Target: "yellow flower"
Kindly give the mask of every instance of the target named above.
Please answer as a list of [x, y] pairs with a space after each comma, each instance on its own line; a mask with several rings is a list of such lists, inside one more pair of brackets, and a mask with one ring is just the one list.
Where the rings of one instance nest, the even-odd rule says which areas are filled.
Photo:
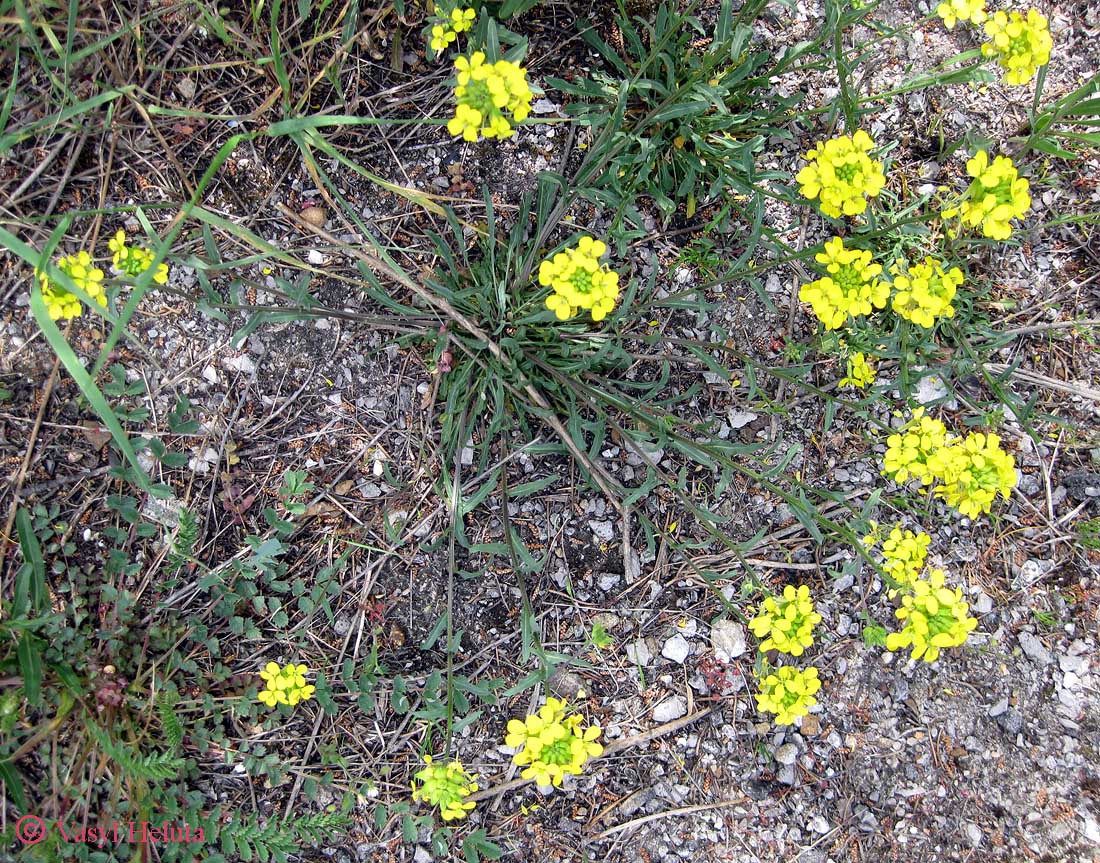
[[559, 320], [565, 320], [577, 314], [581, 308], [590, 310], [593, 321], [602, 321], [613, 308], [618, 298], [618, 274], [599, 262], [608, 249], [604, 243], [583, 235], [575, 246], [567, 249], [542, 262], [538, 274], [539, 285], [553, 289], [545, 302]]
[[986, 20], [985, 0], [946, 0], [936, 7], [936, 13], [944, 22], [945, 27], [949, 30], [953, 28], [957, 20], [968, 21], [977, 25]]
[[845, 324], [848, 318], [870, 314], [873, 308], [884, 308], [889, 297], [889, 286], [877, 278], [883, 269], [880, 264], [872, 263], [870, 252], [844, 248], [842, 238], [835, 237], [825, 243], [823, 251], [814, 257], [818, 262], [826, 265], [827, 275], [802, 286], [799, 295], [800, 300], [811, 304], [815, 315], [829, 331]]
[[821, 615], [815, 612], [808, 586], [803, 585], [797, 588], [787, 584], [780, 598], [768, 597], [760, 605], [756, 616], [748, 624], [756, 638], [765, 638], [759, 648], [762, 653], [774, 649], [797, 657], [803, 654], [805, 649], [813, 644], [812, 630], [814, 626], [822, 620]]
[[425, 802], [439, 807], [442, 820], [446, 822], [465, 818], [469, 812], [475, 808], [476, 803], [464, 799], [480, 789], [476, 781], [477, 774], [467, 773], [459, 761], [455, 760], [447, 764], [434, 764], [431, 755], [424, 755], [425, 768], [416, 773], [412, 785], [412, 799], [416, 802]]
[[306, 665], [289, 663], [281, 668], [276, 662], [268, 662], [259, 675], [266, 685], [257, 698], [268, 707], [273, 707], [277, 704], [285, 704], [292, 706], [311, 699], [315, 692], [315, 686], [307, 684], [305, 676], [308, 672]]
[[911, 420], [896, 434], [889, 436], [887, 440], [887, 450], [884, 457], [884, 473], [900, 484], [912, 478], [919, 480], [922, 485], [930, 485], [937, 476], [938, 464], [936, 458], [947, 442], [947, 430], [943, 423], [925, 415], [922, 407], [913, 411]]
[[1001, 450], [999, 437], [995, 434], [970, 433], [965, 440], [957, 440], [938, 455], [937, 472], [943, 484], [935, 489], [936, 495], [964, 515], [973, 518], [990, 511], [995, 497], [999, 494], [1007, 499], [1017, 480], [1013, 456]]
[[983, 236], [998, 240], [1008, 239], [1012, 232], [1010, 219], [1024, 217], [1031, 205], [1028, 180], [1019, 177], [1016, 168], [1009, 157], [999, 156], [990, 164], [987, 151], [978, 151], [966, 164], [967, 173], [974, 178], [958, 205], [944, 210], [942, 214], [944, 218], [959, 217], [962, 224], [968, 227], [981, 226]]
[[[107, 242], [112, 253], [113, 267], [120, 273], [133, 277], [137, 277], [151, 266], [155, 256], [151, 251], [143, 247], [129, 246], [126, 242], [126, 236], [124, 230], [120, 230]], [[153, 277], [153, 282], [162, 285], [167, 283], [169, 274], [168, 265], [162, 262], [158, 265]]]
[[1029, 9], [1026, 20], [1020, 12], [996, 11], [984, 24], [985, 32], [990, 41], [981, 46], [983, 56], [994, 57], [1006, 72], [1005, 79], [1011, 85], [1025, 85], [1031, 80], [1038, 68], [1048, 64], [1053, 44], [1049, 30], [1048, 19], [1036, 9]]
[[915, 533], [910, 530], [895, 526], [883, 543], [883, 570], [901, 585], [905, 585], [917, 579], [923, 568], [931, 538], [925, 532]]
[[[76, 285], [101, 306], [105, 307], [108, 303], [103, 285], [104, 274], [101, 269], [94, 267], [90, 254], [84, 250], [72, 255], [62, 257], [57, 263], [58, 268], [72, 279]], [[50, 281], [45, 273], [39, 271], [38, 276], [40, 288], [48, 313], [53, 320], [78, 318], [83, 312], [80, 300], [63, 287]]]
[[781, 666], [761, 680], [761, 692], [755, 696], [759, 711], [777, 714], [775, 720], [776, 725], [788, 725], [793, 723], [797, 717], [806, 715], [811, 707], [817, 703], [815, 696], [821, 686], [817, 668], [812, 666], [801, 671], [789, 666]]
[[849, 386], [861, 389], [865, 388], [874, 382], [876, 372], [872, 365], [867, 360], [864, 354], [860, 352], [854, 352], [847, 358], [846, 367], [846, 376], [840, 379], [837, 386], [842, 387]]
[[513, 134], [513, 123], [522, 122], [528, 115], [533, 94], [527, 82], [525, 69], [510, 61], [500, 60], [491, 64], [485, 62], [485, 53], [478, 51], [469, 57], [461, 56], [454, 61], [457, 82], [454, 92], [456, 103], [456, 114], [448, 123], [449, 132], [471, 142], [478, 140], [479, 135], [488, 138], [505, 138]]
[[821, 211], [827, 216], [838, 218], [842, 215], [858, 215], [866, 210], [868, 198], [877, 197], [885, 183], [882, 161], [871, 160], [869, 154], [876, 144], [865, 131], [858, 130], [853, 136], [846, 135], [818, 143], [804, 157], [811, 162], [801, 170], [796, 177], [802, 195], [811, 200], [818, 199]]
[[521, 773], [521, 778], [534, 779], [539, 786], [560, 786], [565, 775], [580, 775], [583, 765], [591, 758], [598, 757], [603, 751], [603, 746], [596, 741], [602, 732], [598, 725], [584, 726], [580, 714], [569, 714], [567, 704], [562, 700], [550, 697], [536, 713], [521, 720], [515, 719], [508, 721], [505, 745], [522, 748], [513, 757], [513, 763], [525, 768]]
[[456, 40], [456, 32], [441, 25], [432, 25], [430, 45], [433, 51], [437, 52], [441, 52], [445, 50], [449, 44]]
[[473, 8], [460, 9], [460, 8], [451, 9], [450, 18], [450, 27], [457, 33], [463, 32], [471, 29], [476, 13]]
[[961, 588], [945, 588], [945, 572], [933, 568], [927, 578], [912, 581], [909, 593], [903, 596], [903, 604], [895, 613], [898, 619], [906, 623], [901, 631], [887, 635], [886, 648], [891, 651], [912, 646], [912, 658], [933, 662], [938, 658], [941, 649], [962, 645], [978, 622], [968, 615], [969, 604], [963, 600]]
[[951, 302], [963, 280], [963, 273], [957, 266], [945, 271], [942, 263], [927, 256], [924, 261], [913, 265], [902, 272], [900, 261], [892, 267], [894, 293], [892, 307], [900, 316], [926, 329], [932, 328], [939, 317], [953, 317], [955, 311]]

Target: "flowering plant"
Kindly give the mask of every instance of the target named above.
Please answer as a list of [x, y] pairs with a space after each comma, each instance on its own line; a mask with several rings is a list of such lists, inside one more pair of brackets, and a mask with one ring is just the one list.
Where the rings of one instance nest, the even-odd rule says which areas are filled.
[[[58, 268], [72, 279], [77, 286], [104, 308], [107, 304], [107, 298], [103, 284], [104, 274], [102, 270], [94, 266], [91, 256], [87, 251], [81, 250], [75, 254], [62, 257], [57, 263]], [[52, 282], [44, 272], [38, 272], [38, 277], [41, 291], [49, 316], [53, 320], [78, 318], [82, 313], [82, 307], [79, 299], [63, 287]]]
[[607, 252], [606, 243], [583, 235], [575, 246], [567, 249], [542, 262], [538, 272], [539, 285], [551, 287], [552, 292], [546, 299], [546, 305], [561, 321], [573, 316], [582, 308], [590, 310], [593, 321], [601, 321], [613, 309], [619, 293], [619, 275], [598, 260]]
[[823, 619], [815, 610], [806, 584], [797, 588], [788, 584], [780, 597], [768, 597], [760, 605], [756, 616], [748, 624], [756, 638], [765, 638], [759, 648], [762, 653], [772, 649], [795, 656], [801, 656], [806, 648], [813, 644], [812, 628]]
[[782, 666], [765, 675], [761, 683], [761, 690], [755, 697], [759, 711], [777, 714], [774, 721], [778, 725], [790, 725], [800, 716], [806, 715], [811, 707], [817, 703], [816, 695], [821, 686], [817, 668], [812, 666], [800, 671], [791, 666]]
[[472, 8], [465, 9], [458, 7], [451, 9], [448, 15], [441, 16], [437, 6], [435, 13], [439, 22], [431, 27], [430, 48], [438, 53], [443, 51], [456, 40], [458, 34], [470, 29], [476, 16], [476, 11]]
[[447, 126], [449, 132], [470, 142], [478, 141], [479, 135], [488, 138], [506, 138], [513, 134], [513, 124], [521, 122], [528, 116], [533, 95], [526, 78], [526, 69], [505, 59], [487, 64], [485, 52], [477, 51], [468, 57], [460, 56], [455, 60], [457, 83], [454, 89], [456, 113]]
[[947, 442], [947, 430], [942, 422], [925, 415], [923, 408], [915, 408], [910, 419], [896, 434], [887, 437], [887, 450], [884, 457], [884, 472], [900, 484], [912, 478], [919, 480], [922, 485], [930, 485], [936, 477], [935, 467], [938, 463], [934, 459]]
[[995, 57], [1005, 72], [1005, 81], [1012, 85], [1026, 85], [1040, 68], [1049, 62], [1053, 43], [1049, 30], [1048, 18], [1035, 9], [1029, 9], [1026, 18], [1018, 11], [997, 11], [984, 22], [984, 30], [990, 41], [981, 46], [982, 56]]
[[476, 804], [464, 799], [478, 790], [477, 775], [468, 773], [457, 759], [445, 764], [434, 763], [431, 755], [424, 755], [424, 761], [426, 766], [415, 774], [412, 786], [412, 799], [416, 802], [426, 802], [430, 805], [439, 807], [442, 820], [446, 822], [464, 819]]
[[932, 328], [938, 318], [953, 318], [955, 310], [951, 303], [963, 281], [963, 272], [957, 267], [946, 270], [941, 262], [927, 256], [923, 262], [914, 264], [903, 270], [901, 261], [891, 267], [894, 292], [891, 308], [900, 316], [926, 329]]
[[840, 327], [850, 318], [870, 314], [873, 308], [884, 308], [890, 295], [889, 286], [877, 278], [882, 272], [882, 266], [871, 261], [871, 252], [845, 248], [842, 237], [834, 237], [825, 243], [823, 249], [814, 259], [825, 266], [827, 275], [801, 286], [799, 294], [800, 301], [810, 303], [816, 317], [830, 330]]
[[520, 776], [526, 779], [534, 779], [539, 786], [560, 786], [565, 775], [580, 775], [583, 765], [591, 758], [598, 757], [603, 751], [602, 745], [596, 742], [601, 733], [599, 725], [584, 726], [581, 715], [568, 713], [568, 707], [565, 701], [550, 696], [538, 711], [522, 720], [515, 719], [508, 721], [505, 745], [522, 748], [513, 757], [513, 763], [525, 767]]
[[852, 136], [844, 135], [817, 144], [804, 155], [810, 163], [801, 170], [796, 177], [802, 195], [811, 200], [818, 199], [821, 211], [828, 216], [838, 219], [842, 215], [858, 215], [866, 210], [868, 199], [877, 196], [885, 185], [885, 179], [882, 162], [871, 159], [869, 154], [875, 147], [875, 143], [866, 132], [859, 130]]
[[846, 360], [846, 375], [838, 381], [838, 386], [842, 388], [846, 386], [863, 389], [872, 384], [876, 375], [875, 369], [862, 352], [852, 352]]
[[987, 151], [979, 150], [966, 164], [966, 171], [973, 180], [957, 205], [943, 209], [942, 216], [947, 219], [958, 217], [962, 225], [973, 228], [980, 226], [983, 236], [998, 240], [1008, 239], [1012, 232], [1010, 219], [1024, 217], [1031, 205], [1028, 180], [1020, 177], [1012, 160], [1004, 156], [997, 156], [991, 163]]
[[900, 632], [890, 633], [886, 640], [886, 649], [893, 651], [912, 646], [912, 658], [932, 662], [937, 659], [942, 648], [962, 645], [978, 622], [968, 615], [969, 604], [963, 600], [961, 587], [949, 588], [945, 587], [945, 572], [932, 568], [927, 578], [914, 580], [895, 615], [906, 624]]
[[[113, 268], [118, 272], [133, 277], [137, 277], [151, 266], [155, 257], [151, 250], [137, 246], [131, 246], [126, 243], [126, 236], [124, 230], [118, 230], [115, 235], [107, 242], [112, 255]], [[158, 266], [152, 278], [153, 282], [163, 285], [167, 283], [169, 274], [168, 265], [162, 262]]]
[[312, 698], [315, 691], [315, 686], [306, 684], [305, 676], [308, 672], [306, 665], [289, 663], [282, 667], [275, 662], [268, 662], [260, 676], [265, 682], [265, 687], [258, 695], [258, 700], [267, 706], [272, 708], [279, 704], [294, 706], [301, 701], [306, 701]]
[[968, 21], [978, 25], [986, 20], [985, 0], [945, 0], [936, 7], [936, 14], [943, 20], [946, 29], [953, 29], [957, 21]]

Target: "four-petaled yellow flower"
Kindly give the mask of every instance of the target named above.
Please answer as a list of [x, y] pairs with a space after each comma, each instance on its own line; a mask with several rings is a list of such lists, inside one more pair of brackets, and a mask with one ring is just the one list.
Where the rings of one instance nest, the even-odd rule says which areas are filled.
[[957, 21], [967, 21], [979, 25], [986, 20], [985, 0], [945, 0], [936, 7], [936, 13], [943, 21], [946, 29], [952, 29]]
[[942, 422], [925, 415], [923, 408], [915, 408], [909, 422], [897, 433], [887, 438], [887, 450], [884, 457], [884, 472], [900, 484], [912, 478], [919, 480], [922, 485], [930, 485], [935, 478], [938, 463], [936, 458], [947, 441], [947, 430]]
[[[107, 306], [107, 298], [103, 284], [104, 274], [102, 270], [94, 266], [91, 256], [87, 251], [82, 250], [75, 254], [63, 257], [57, 261], [58, 268], [72, 279], [76, 285], [101, 306]], [[45, 272], [38, 272], [38, 276], [41, 292], [50, 318], [55, 321], [61, 319], [69, 320], [80, 316], [83, 310], [79, 299], [63, 287], [50, 281]]]
[[583, 235], [575, 246], [567, 249], [542, 262], [538, 274], [538, 283], [553, 290], [544, 303], [561, 321], [576, 315], [581, 308], [590, 310], [593, 321], [602, 321], [614, 307], [619, 295], [619, 275], [600, 263], [600, 259], [607, 251], [606, 243]]
[[922, 531], [918, 533], [895, 526], [883, 543], [883, 570], [900, 585], [904, 586], [914, 581], [923, 569], [931, 539], [929, 535]]
[[431, 805], [439, 807], [442, 820], [446, 822], [464, 819], [469, 812], [475, 808], [476, 802], [464, 799], [480, 789], [476, 781], [478, 775], [467, 773], [458, 759], [446, 764], [436, 764], [430, 755], [424, 755], [424, 761], [426, 766], [415, 775], [412, 785], [412, 799], [416, 802], [426, 802]]
[[976, 153], [966, 164], [967, 173], [974, 178], [958, 205], [944, 210], [942, 214], [944, 218], [959, 217], [962, 224], [969, 227], [981, 226], [982, 233], [986, 237], [998, 240], [1008, 239], [1012, 232], [1010, 219], [1024, 217], [1031, 205], [1028, 180], [1018, 176], [1018, 171], [1009, 157], [997, 156], [991, 163], [987, 152], [983, 150]]
[[[441, 22], [432, 26], [430, 45], [433, 51], [440, 53], [456, 40], [457, 34], [470, 29], [477, 12], [472, 8], [454, 8], [450, 12], [448, 17], [435, 19]], [[437, 9], [435, 14], [439, 14]]]
[[268, 662], [259, 675], [265, 683], [265, 688], [258, 693], [258, 700], [270, 708], [280, 704], [294, 706], [313, 697], [315, 686], [306, 684], [307, 667], [303, 664], [289, 663], [281, 667], [275, 662]]
[[816, 612], [807, 586], [803, 585], [797, 588], [788, 584], [780, 597], [768, 597], [760, 605], [756, 616], [748, 624], [755, 637], [765, 639], [760, 645], [759, 650], [764, 653], [772, 649], [795, 656], [801, 656], [806, 648], [813, 644], [812, 630], [823, 618]]
[[[126, 236], [124, 230], [118, 230], [113, 238], [109, 240], [108, 245], [112, 255], [113, 266], [118, 272], [133, 277], [137, 277], [151, 266], [155, 257], [152, 251], [143, 247], [131, 246], [126, 243]], [[161, 262], [158, 266], [152, 278], [154, 283], [163, 285], [167, 283], [169, 273], [168, 264]]]
[[839, 387], [849, 386], [862, 389], [873, 383], [876, 375], [875, 369], [862, 352], [854, 352], [849, 355], [846, 362], [846, 376], [840, 379], [838, 383]]
[[584, 726], [580, 714], [569, 714], [567, 704], [561, 699], [548, 697], [545, 704], [535, 713], [522, 720], [515, 719], [508, 721], [505, 745], [522, 748], [513, 757], [513, 763], [524, 767], [521, 778], [534, 779], [539, 786], [560, 786], [565, 775], [580, 775], [584, 764], [591, 758], [598, 757], [603, 751], [602, 745], [596, 742], [602, 731], [598, 725]]
[[459, 56], [455, 61], [457, 84], [454, 90], [457, 111], [446, 127], [450, 133], [471, 142], [478, 140], [479, 135], [488, 138], [506, 138], [513, 134], [513, 124], [521, 122], [528, 116], [533, 94], [527, 82], [525, 69], [509, 61], [502, 60], [489, 64], [484, 53], [479, 51], [469, 57]]
[[889, 299], [890, 287], [878, 278], [882, 271], [882, 266], [871, 261], [871, 252], [853, 249], [845, 249], [841, 238], [835, 237], [825, 243], [823, 251], [815, 256], [815, 260], [825, 265], [828, 274], [801, 287], [798, 299], [810, 304], [816, 316], [828, 331], [840, 327], [850, 318], [870, 314], [873, 308], [883, 308]]
[[937, 319], [953, 317], [955, 310], [951, 302], [964, 278], [961, 269], [957, 267], [945, 271], [943, 263], [927, 256], [923, 262], [914, 264], [903, 270], [900, 261], [891, 268], [894, 292], [891, 308], [902, 317], [926, 329], [932, 328]]
[[956, 440], [940, 452], [937, 461], [937, 474], [943, 484], [935, 489], [935, 494], [964, 515], [975, 519], [979, 514], [990, 512], [995, 497], [999, 494], [1007, 499], [1017, 481], [1014, 458], [1001, 449], [999, 435], [976, 432], [968, 435], [965, 440]]
[[963, 600], [961, 588], [950, 589], [945, 586], [945, 572], [932, 568], [927, 579], [914, 580], [910, 585], [910, 592], [903, 596], [902, 605], [895, 613], [898, 619], [906, 623], [900, 632], [888, 634], [886, 642], [887, 649], [893, 651], [912, 646], [912, 658], [933, 662], [938, 658], [941, 649], [961, 645], [977, 625], [977, 621], [968, 615], [969, 605]]
[[981, 46], [983, 56], [995, 57], [1005, 71], [1005, 82], [1014, 85], [1026, 85], [1040, 67], [1046, 65], [1049, 61], [1053, 43], [1049, 30], [1048, 18], [1035, 9], [1029, 9], [1026, 18], [1019, 12], [996, 11], [984, 24], [985, 32], [990, 41]]
[[884, 187], [885, 179], [882, 162], [871, 159], [869, 154], [876, 145], [866, 132], [859, 130], [852, 136], [845, 135], [816, 144], [804, 157], [811, 162], [801, 170], [796, 177], [802, 195], [811, 200], [818, 198], [821, 210], [825, 215], [835, 218], [861, 214], [866, 210], [868, 198], [876, 197]]
[[765, 676], [761, 683], [761, 691], [755, 697], [759, 711], [777, 714], [774, 721], [778, 725], [790, 725], [800, 716], [806, 715], [811, 707], [817, 703], [815, 696], [821, 686], [817, 668], [812, 666], [800, 671], [790, 666], [781, 666]]

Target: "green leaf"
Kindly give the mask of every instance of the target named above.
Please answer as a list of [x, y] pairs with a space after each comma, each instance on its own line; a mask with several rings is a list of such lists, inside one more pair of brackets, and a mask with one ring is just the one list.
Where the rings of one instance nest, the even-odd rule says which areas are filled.
[[482, 857], [491, 860], [497, 860], [502, 857], [503, 851], [498, 845], [488, 840], [485, 829], [477, 829], [465, 838], [462, 845], [463, 854], [467, 863], [479, 863]]

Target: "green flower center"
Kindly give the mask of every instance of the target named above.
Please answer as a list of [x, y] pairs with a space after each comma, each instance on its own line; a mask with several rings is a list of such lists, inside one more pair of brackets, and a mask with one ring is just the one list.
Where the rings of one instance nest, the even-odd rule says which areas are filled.
[[582, 269], [577, 269], [571, 277], [571, 283], [578, 292], [585, 294], [591, 293], [593, 288], [594, 274]]
[[1010, 40], [1008, 51], [1010, 56], [1018, 56], [1029, 55], [1031, 50], [1030, 41], [1026, 32], [1024, 32]]
[[851, 184], [859, 173], [859, 166], [854, 163], [849, 163], [840, 166], [835, 169], [835, 174], [846, 183]]
[[538, 759], [548, 764], [563, 765], [571, 763], [572, 759], [572, 751], [570, 743], [571, 736], [556, 741], [552, 744], [543, 748]]
[[860, 268], [851, 264], [841, 265], [836, 274], [832, 275], [834, 280], [845, 294], [850, 294], [859, 290], [863, 285], [865, 281], [862, 271]]
[[484, 81], [471, 79], [466, 86], [466, 91], [463, 101], [480, 112], [484, 118], [489, 116], [495, 111], [495, 105], [487, 85]]

